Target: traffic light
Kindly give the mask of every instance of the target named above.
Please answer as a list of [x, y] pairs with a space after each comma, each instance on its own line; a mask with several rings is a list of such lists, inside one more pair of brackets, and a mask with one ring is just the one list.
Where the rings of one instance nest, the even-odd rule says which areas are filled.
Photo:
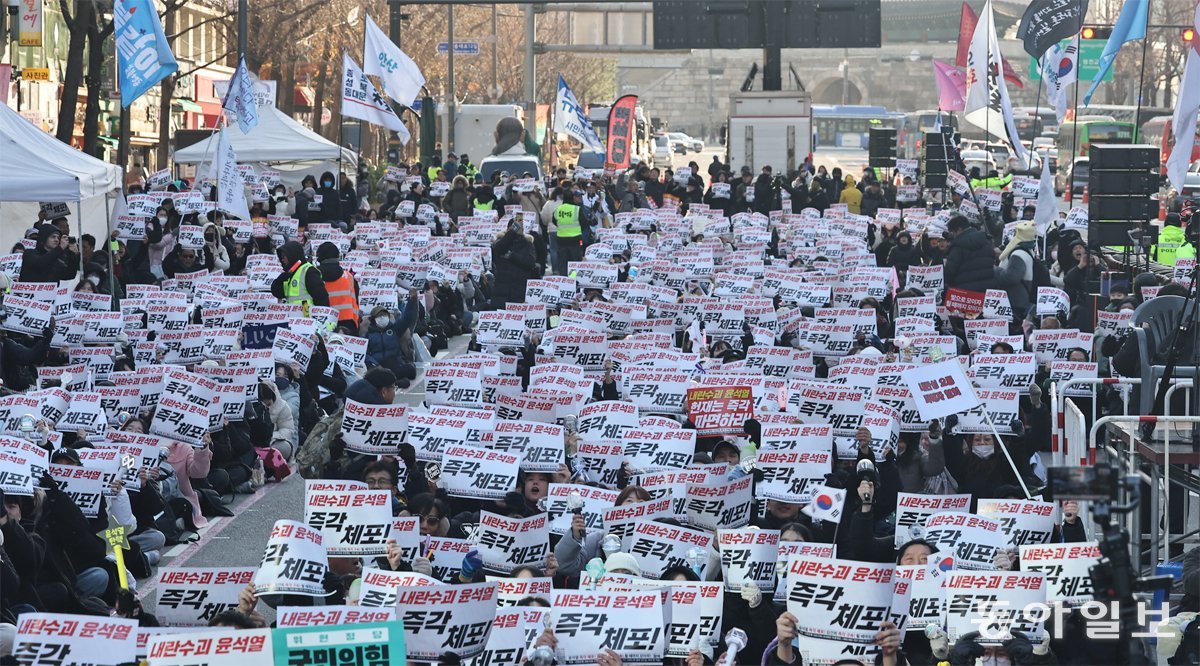
[[1181, 37], [1183, 42], [1188, 43], [1193, 43], [1196, 37], [1196, 32], [1194, 28], [1185, 28], [1181, 33]]
[[1106, 40], [1111, 36], [1112, 28], [1108, 26], [1084, 26], [1081, 31], [1080, 35], [1083, 40]]

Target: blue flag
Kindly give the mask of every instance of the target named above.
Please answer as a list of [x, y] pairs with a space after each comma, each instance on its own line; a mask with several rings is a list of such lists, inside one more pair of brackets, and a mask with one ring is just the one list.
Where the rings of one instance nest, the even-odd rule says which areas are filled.
[[1107, 73], [1121, 48], [1126, 42], [1145, 39], [1148, 16], [1148, 8], [1149, 0], [1127, 0], [1124, 5], [1099, 60], [1099, 68], [1091, 84], [1084, 97], [1084, 106], [1088, 105], [1095, 91]]
[[178, 71], [178, 65], [172, 52], [153, 3], [149, 0], [117, 0], [114, 4], [114, 33], [116, 42], [122, 107], [127, 107], [150, 88], [172, 73]]
[[554, 116], [554, 131], [566, 133], [581, 143], [589, 150], [601, 152], [605, 151], [605, 144], [599, 137], [588, 117], [587, 111], [578, 101], [574, 94], [561, 75], [559, 75], [556, 102], [553, 112]]

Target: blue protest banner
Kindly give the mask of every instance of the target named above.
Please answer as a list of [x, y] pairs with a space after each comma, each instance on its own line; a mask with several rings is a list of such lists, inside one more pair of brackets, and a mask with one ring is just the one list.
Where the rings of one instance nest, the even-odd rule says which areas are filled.
[[162, 27], [153, 3], [149, 0], [117, 0], [114, 4], [114, 33], [117, 47], [119, 83], [122, 107], [126, 107], [165, 77], [178, 70], [178, 66]]

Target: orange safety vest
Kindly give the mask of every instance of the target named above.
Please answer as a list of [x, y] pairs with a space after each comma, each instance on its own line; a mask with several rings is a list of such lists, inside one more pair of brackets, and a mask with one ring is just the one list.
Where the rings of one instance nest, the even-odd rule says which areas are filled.
[[357, 327], [359, 323], [359, 315], [355, 292], [353, 279], [347, 272], [343, 272], [342, 276], [335, 280], [325, 282], [329, 300], [329, 305], [338, 311], [338, 321], [352, 320]]

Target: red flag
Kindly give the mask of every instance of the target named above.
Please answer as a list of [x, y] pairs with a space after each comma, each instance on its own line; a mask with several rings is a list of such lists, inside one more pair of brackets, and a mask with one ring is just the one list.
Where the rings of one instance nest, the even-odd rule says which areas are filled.
[[969, 47], [978, 21], [978, 15], [974, 12], [967, 2], [963, 2], [960, 20], [960, 27], [958, 39], [956, 60], [955, 63], [957, 67], [966, 67], [967, 65]]
[[[978, 15], [967, 2], [963, 2], [960, 20], [960, 26], [955, 64], [959, 67], [966, 67], [967, 65], [969, 47], [978, 21]], [[1023, 88], [1023, 82], [1006, 57], [1003, 61], [1003, 73], [1005, 80], [1019, 88]]]
[[633, 140], [635, 129], [635, 109], [638, 99], [636, 95], [626, 95], [615, 101], [610, 109], [608, 125], [608, 135], [606, 161], [605, 167], [611, 169], [623, 169], [628, 168], [632, 154]]

